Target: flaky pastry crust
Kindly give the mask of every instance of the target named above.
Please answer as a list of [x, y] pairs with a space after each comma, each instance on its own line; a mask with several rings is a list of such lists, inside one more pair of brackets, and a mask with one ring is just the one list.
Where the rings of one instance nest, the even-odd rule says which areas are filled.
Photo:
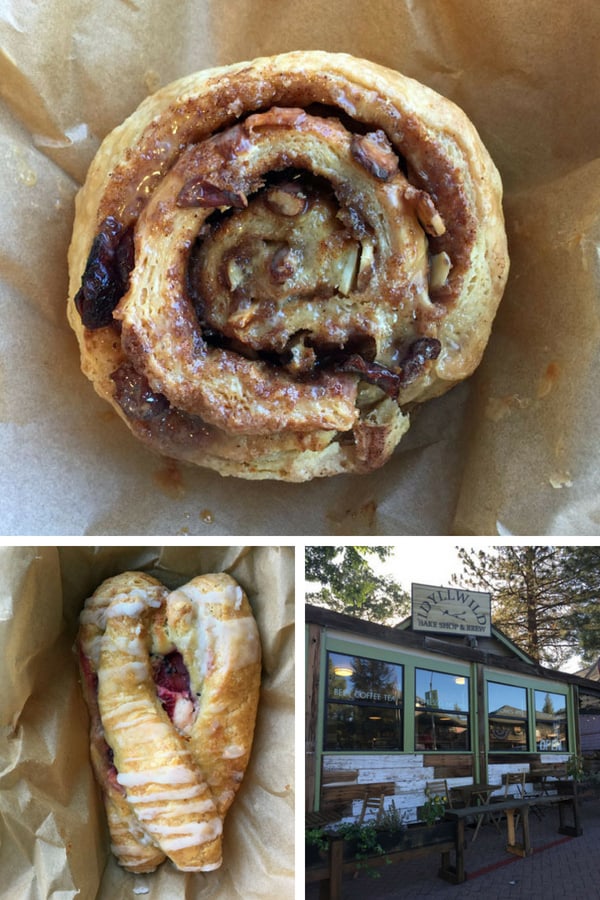
[[103, 141], [79, 195], [70, 254], [69, 320], [79, 339], [83, 371], [139, 438], [161, 453], [240, 477], [298, 481], [346, 472], [369, 472], [385, 463], [407, 430], [411, 406], [441, 394], [473, 372], [484, 351], [508, 272], [500, 177], [471, 122], [459, 108], [430, 89], [392, 70], [346, 55], [312, 51], [289, 53], [196, 73], [156, 92]]
[[81, 615], [78, 643], [84, 695], [91, 715], [91, 758], [103, 792], [111, 838], [111, 848], [120, 865], [135, 873], [151, 871], [168, 857], [181, 871], [210, 871], [221, 866], [223, 822], [243, 778], [249, 760], [260, 687], [260, 645], [258, 632], [247, 598], [237, 583], [226, 574], [199, 576], [170, 594], [158, 581], [142, 573], [128, 572], [105, 581], [87, 602]]

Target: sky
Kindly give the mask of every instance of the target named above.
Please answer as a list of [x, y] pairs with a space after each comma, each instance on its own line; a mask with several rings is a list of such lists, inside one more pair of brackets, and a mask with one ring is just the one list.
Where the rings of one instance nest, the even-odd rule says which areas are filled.
[[450, 586], [451, 575], [462, 573], [462, 565], [458, 557], [456, 540], [437, 540], [430, 538], [405, 538], [397, 546], [392, 557], [383, 563], [376, 560], [372, 562], [372, 569], [391, 575], [410, 595], [411, 583], [418, 583], [439, 586]]

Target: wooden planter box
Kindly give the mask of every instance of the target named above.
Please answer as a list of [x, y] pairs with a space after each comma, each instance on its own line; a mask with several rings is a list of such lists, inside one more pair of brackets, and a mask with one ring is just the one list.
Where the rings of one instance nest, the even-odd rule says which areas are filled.
[[575, 788], [577, 796], [579, 800], [592, 799], [600, 799], [600, 783], [596, 782], [586, 782], [585, 780], [577, 783]]
[[440, 843], [444, 843], [454, 838], [455, 832], [455, 826], [453, 822], [449, 821], [442, 821], [431, 825], [417, 823], [409, 825], [406, 830], [402, 835], [401, 842], [396, 849], [414, 849], [422, 847], [432, 846]]
[[320, 850], [318, 846], [306, 843], [305, 848], [305, 866], [311, 866], [322, 865], [327, 858], [329, 852]]
[[[320, 897], [332, 900], [342, 900], [342, 875], [390, 864], [400, 863], [408, 859], [438, 852], [441, 856], [441, 864], [437, 874], [454, 885], [465, 880], [464, 865], [458, 865], [458, 854], [456, 844], [456, 821], [444, 821], [432, 826], [420, 825], [408, 827], [398, 838], [397, 846], [379, 855], [360, 860], [344, 858], [347, 842], [341, 839], [333, 839], [330, 844], [329, 858], [320, 865], [306, 865], [306, 882], [321, 881]], [[457, 859], [457, 865], [451, 865], [451, 856], [453, 852]]]

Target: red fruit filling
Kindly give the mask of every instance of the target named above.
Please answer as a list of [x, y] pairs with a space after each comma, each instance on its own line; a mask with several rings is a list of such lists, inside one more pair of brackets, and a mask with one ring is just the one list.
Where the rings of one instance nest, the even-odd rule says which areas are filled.
[[181, 700], [186, 700], [193, 704], [195, 699], [191, 691], [189, 674], [182, 657], [177, 650], [164, 656], [156, 656], [151, 659], [153, 677], [156, 687], [157, 695], [169, 718], [173, 721], [176, 703]]

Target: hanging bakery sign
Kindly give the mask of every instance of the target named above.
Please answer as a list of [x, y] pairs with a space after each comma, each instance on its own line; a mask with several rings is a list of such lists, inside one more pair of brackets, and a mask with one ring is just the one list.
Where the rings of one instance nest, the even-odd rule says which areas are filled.
[[491, 594], [484, 592], [473, 591], [462, 588], [439, 587], [412, 583], [412, 624], [413, 630], [439, 633], [478, 636], [491, 636]]

